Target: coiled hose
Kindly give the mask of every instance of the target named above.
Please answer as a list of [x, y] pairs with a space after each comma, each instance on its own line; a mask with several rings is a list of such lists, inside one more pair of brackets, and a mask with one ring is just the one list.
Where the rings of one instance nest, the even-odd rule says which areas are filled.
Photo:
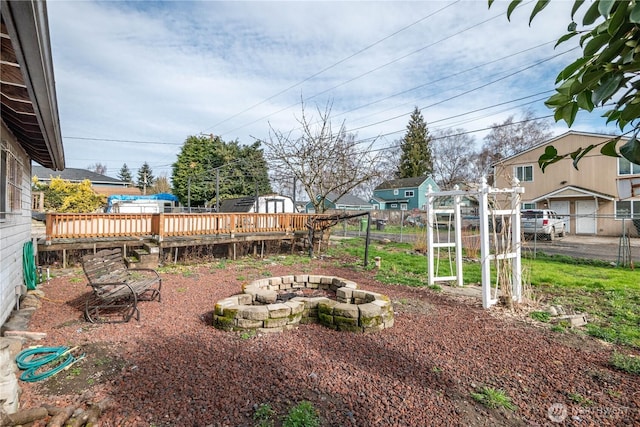
[[[73, 364], [84, 358], [84, 354], [77, 358], [73, 356], [72, 351], [78, 347], [70, 348], [63, 346], [57, 347], [39, 347], [22, 350], [16, 357], [16, 362], [19, 369], [24, 370], [19, 379], [26, 382], [36, 382], [48, 378], [69, 367]], [[41, 368], [50, 363], [53, 367], [46, 371], [38, 373]]]
[[33, 248], [33, 244], [31, 241], [27, 241], [23, 246], [23, 272], [24, 282], [28, 290], [35, 290], [37, 282], [36, 278], [37, 278], [36, 272], [37, 273], [34, 256]]

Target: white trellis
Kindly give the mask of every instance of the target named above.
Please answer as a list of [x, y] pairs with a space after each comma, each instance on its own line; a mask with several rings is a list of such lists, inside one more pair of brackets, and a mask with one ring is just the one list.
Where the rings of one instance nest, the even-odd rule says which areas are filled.
[[[463, 285], [462, 259], [462, 222], [460, 205], [463, 197], [468, 196], [477, 198], [479, 205], [480, 251], [482, 271], [482, 300], [484, 308], [488, 308], [498, 302], [498, 280], [493, 287], [490, 275], [491, 261], [498, 260], [509, 260], [511, 273], [510, 282], [513, 301], [521, 302], [522, 295], [521, 250], [520, 215], [520, 195], [524, 192], [524, 188], [519, 186], [519, 182], [515, 178], [511, 188], [500, 189], [489, 187], [483, 177], [480, 188], [476, 190], [461, 190], [456, 186], [454, 190], [448, 191], [433, 192], [429, 185], [427, 195], [427, 240], [428, 262], [428, 284], [433, 285], [439, 281], [455, 281], [459, 287]], [[444, 276], [438, 276], [436, 266], [436, 249], [439, 253], [441, 248], [447, 248], [450, 254], [451, 248], [455, 248], [455, 272], [449, 271], [454, 275]], [[449, 221], [447, 234], [448, 238], [446, 242], [434, 241], [434, 233], [437, 216], [445, 214], [454, 220], [454, 241], [450, 239], [451, 220]], [[502, 230], [502, 237], [505, 232], [511, 242], [510, 251], [506, 251], [506, 243], [495, 238], [495, 226], [493, 240], [489, 224], [489, 217], [501, 219], [497, 222], [505, 227], [510, 225], [510, 229]], [[510, 208], [499, 210], [489, 206], [489, 197], [504, 194], [510, 200]], [[434, 208], [434, 199], [444, 197], [453, 197], [453, 208]], [[493, 241], [493, 253], [490, 249]], [[504, 220], [510, 217], [510, 221]]]

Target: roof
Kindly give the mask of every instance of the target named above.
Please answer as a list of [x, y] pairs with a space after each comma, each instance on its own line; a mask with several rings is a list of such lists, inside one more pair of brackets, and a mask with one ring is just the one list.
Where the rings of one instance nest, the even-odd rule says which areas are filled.
[[52, 177], [59, 177], [62, 179], [72, 182], [81, 182], [87, 179], [90, 180], [93, 185], [116, 185], [124, 187], [128, 186], [130, 184], [124, 181], [94, 172], [89, 170], [76, 168], [66, 168], [60, 171], [56, 171], [51, 169], [36, 165], [32, 166], [32, 174], [37, 177], [39, 181], [48, 181]]
[[[492, 166], [502, 163], [534, 150], [539, 148], [553, 143], [556, 141], [571, 135], [577, 135], [582, 136], [613, 139], [619, 136], [614, 135], [593, 133], [570, 130], [562, 134], [541, 142], [530, 147], [529, 148], [495, 162]], [[625, 140], [628, 138], [622, 137], [621, 140]]]
[[530, 201], [533, 203], [548, 199], [573, 198], [582, 198], [586, 197], [593, 198], [595, 197], [605, 199], [611, 201], [615, 200], [614, 196], [577, 186], [568, 185], [538, 197]]
[[0, 29], [1, 35], [1, 54], [0, 73], [2, 77], [0, 87], [2, 120], [24, 149], [31, 159], [42, 165], [58, 170], [63, 169], [65, 165], [64, 154], [59, 120], [48, 25], [46, 2], [33, 0], [23, 1], [10, 1], [2, 0]]
[[346, 194], [338, 198], [337, 194], [333, 192], [329, 192], [326, 196], [325, 199], [332, 202], [337, 205], [360, 206], [366, 205], [370, 205], [370, 203], [354, 195], [350, 194]]
[[220, 212], [249, 212], [250, 209], [255, 206], [255, 197], [242, 197], [238, 198], [226, 199], [220, 202]]
[[423, 176], [419, 177], [404, 178], [386, 181], [377, 186], [374, 190], [381, 190], [401, 188], [406, 188], [419, 187], [423, 183], [430, 178], [427, 176]]

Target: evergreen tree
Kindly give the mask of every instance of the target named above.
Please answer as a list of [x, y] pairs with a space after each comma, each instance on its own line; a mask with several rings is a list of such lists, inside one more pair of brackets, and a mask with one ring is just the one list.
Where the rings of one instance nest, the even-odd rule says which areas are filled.
[[149, 165], [146, 161], [138, 171], [136, 186], [145, 194], [147, 193], [147, 189], [152, 186], [155, 182], [155, 178]]
[[416, 106], [407, 125], [407, 131], [401, 142], [401, 151], [400, 162], [396, 174], [396, 178], [407, 178], [431, 175], [433, 171], [433, 165], [431, 147], [431, 137], [428, 132], [427, 125], [419, 109]]
[[117, 176], [119, 180], [132, 184], [133, 182], [133, 178], [131, 172], [126, 163], [124, 163]]
[[[268, 168], [259, 142], [244, 147], [237, 141], [226, 142], [216, 136], [189, 136], [185, 141], [177, 160], [173, 165], [172, 177], [173, 193], [184, 205], [201, 206], [207, 203], [234, 197], [247, 196], [254, 196], [257, 191], [261, 195], [272, 192], [268, 176]], [[216, 186], [216, 177], [218, 181]]]

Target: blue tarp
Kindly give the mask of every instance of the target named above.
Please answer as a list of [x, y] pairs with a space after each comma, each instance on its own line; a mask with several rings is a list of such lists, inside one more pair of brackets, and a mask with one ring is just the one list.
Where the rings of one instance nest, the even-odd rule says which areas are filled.
[[178, 202], [178, 198], [172, 194], [166, 193], [156, 193], [158, 194], [146, 195], [112, 195], [108, 197], [107, 202], [107, 206], [106, 213], [111, 212], [112, 206], [114, 201], [126, 201], [149, 200], [163, 200], [167, 201]]

